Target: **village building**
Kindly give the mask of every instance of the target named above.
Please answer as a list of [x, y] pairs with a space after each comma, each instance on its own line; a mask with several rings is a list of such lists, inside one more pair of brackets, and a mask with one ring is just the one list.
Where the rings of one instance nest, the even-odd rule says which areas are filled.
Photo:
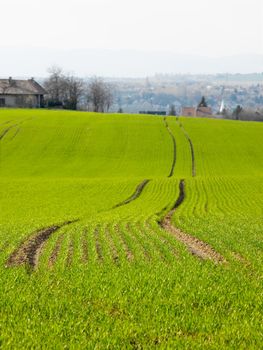
[[21, 108], [25, 107], [30, 108], [39, 108], [43, 106], [44, 96], [46, 92], [44, 88], [32, 78], [27, 80], [16, 80], [9, 77], [9, 79], [0, 79], [0, 107], [6, 107]]
[[196, 107], [183, 107], [182, 110], [182, 114], [183, 116], [200, 117], [208, 117], [212, 116], [213, 112], [212, 113], [212, 108], [208, 107], [207, 105], [204, 97], [202, 97], [202, 99], [198, 106]]
[[196, 116], [196, 108], [194, 107], [183, 107], [182, 110], [182, 115], [184, 116], [188, 116], [192, 117]]

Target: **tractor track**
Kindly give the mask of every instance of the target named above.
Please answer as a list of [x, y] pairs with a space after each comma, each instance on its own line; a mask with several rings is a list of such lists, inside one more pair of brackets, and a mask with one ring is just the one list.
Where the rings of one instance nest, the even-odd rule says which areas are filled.
[[161, 227], [173, 235], [176, 239], [184, 244], [187, 248], [190, 253], [199, 258], [203, 260], [211, 260], [216, 263], [225, 263], [226, 261], [223, 256], [207, 243], [189, 234], [183, 232], [179, 229], [173, 226], [172, 221], [172, 217], [177, 208], [182, 204], [185, 198], [185, 181], [180, 179], [179, 190], [179, 195], [173, 207], [164, 217], [159, 223], [160, 227]]
[[10, 255], [6, 263], [6, 267], [12, 267], [24, 265], [29, 267], [34, 270], [36, 269], [43, 247], [48, 238], [55, 232], [61, 228], [79, 221], [79, 219], [75, 219], [77, 220], [67, 221], [61, 224], [55, 225], [45, 228], [38, 230], [33, 233], [21, 243], [19, 247]]
[[19, 126], [14, 133], [14, 134], [11, 138], [12, 141], [17, 135], [20, 131], [21, 129]]
[[[12, 140], [17, 134], [20, 130], [19, 126], [25, 122], [34, 118], [27, 118], [23, 120], [22, 120], [19, 122], [15, 124], [13, 124], [9, 126], [5, 129], [4, 129], [0, 135], [0, 142], [9, 132], [9, 131], [16, 127], [17, 127], [17, 129], [14, 136], [13, 135]], [[7, 125], [10, 122], [6, 122]]]
[[173, 160], [170, 172], [168, 176], [168, 178], [172, 177], [173, 176], [176, 163], [176, 141], [174, 136], [170, 128], [169, 127], [166, 117], [164, 117], [163, 120], [166, 128], [171, 137], [173, 144]]
[[11, 125], [5, 129], [3, 131], [0, 135], [0, 141], [7, 135], [9, 131], [18, 126], [18, 124], [13, 124], [15, 125]]
[[113, 209], [126, 205], [137, 199], [141, 194], [146, 186], [151, 180], [147, 179], [145, 179], [137, 186], [135, 191], [134, 192], [130, 197], [123, 201], [119, 203], [113, 207], [111, 208]]
[[196, 175], [196, 170], [195, 159], [195, 155], [193, 143], [189, 135], [185, 129], [184, 128], [182, 123], [177, 120], [178, 124], [182, 131], [188, 141], [190, 148], [191, 153], [192, 167], [192, 177], [195, 177]]

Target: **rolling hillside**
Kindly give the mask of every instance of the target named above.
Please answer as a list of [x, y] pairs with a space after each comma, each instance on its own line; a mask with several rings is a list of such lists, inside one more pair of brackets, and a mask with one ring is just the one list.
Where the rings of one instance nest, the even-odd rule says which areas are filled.
[[260, 347], [263, 321], [262, 314], [263, 291], [262, 286], [263, 176], [263, 124], [217, 120], [127, 115], [103, 115], [91, 113], [37, 110], [0, 110], [0, 282], [0, 348], [122, 348], [139, 349], [144, 348], [220, 349], [224, 348], [253, 349]]

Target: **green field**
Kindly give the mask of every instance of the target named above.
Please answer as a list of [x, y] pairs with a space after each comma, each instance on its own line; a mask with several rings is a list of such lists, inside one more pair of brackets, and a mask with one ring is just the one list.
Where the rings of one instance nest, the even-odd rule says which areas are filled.
[[262, 349], [263, 319], [263, 270], [262, 266], [263, 248], [263, 123], [167, 117], [99, 114], [78, 112], [35, 110], [3, 110], [0, 115], [0, 349], [7, 349], [224, 349]]

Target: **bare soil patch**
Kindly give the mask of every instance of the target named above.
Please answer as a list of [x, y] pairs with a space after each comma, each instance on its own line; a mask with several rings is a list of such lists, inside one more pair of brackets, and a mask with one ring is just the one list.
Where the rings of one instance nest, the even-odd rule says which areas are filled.
[[20, 245], [9, 257], [6, 263], [6, 267], [13, 267], [23, 265], [29, 266], [30, 268], [34, 269], [37, 267], [39, 258], [41, 254], [44, 245], [46, 241], [54, 232], [65, 226], [73, 223], [79, 220], [75, 220], [73, 221], [67, 221], [63, 223], [58, 225], [54, 225], [47, 228], [40, 229], [32, 234], [24, 241]]
[[179, 186], [180, 193], [178, 198], [175, 203], [173, 207], [163, 219], [159, 223], [162, 228], [174, 235], [176, 239], [183, 243], [188, 249], [190, 253], [202, 259], [207, 260], [211, 260], [217, 263], [222, 263], [226, 262], [223, 256], [207, 243], [193, 236], [183, 232], [179, 229], [173, 226], [172, 221], [172, 217], [177, 208], [181, 205], [184, 200], [185, 196], [185, 184], [184, 180], [181, 180]]

